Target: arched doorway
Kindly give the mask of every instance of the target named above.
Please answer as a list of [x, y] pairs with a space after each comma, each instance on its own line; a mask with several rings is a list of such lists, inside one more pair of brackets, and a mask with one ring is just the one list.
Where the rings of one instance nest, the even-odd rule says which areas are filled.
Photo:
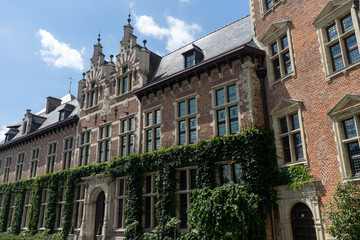
[[94, 229], [94, 239], [96, 239], [96, 237], [98, 230], [99, 226], [103, 226], [104, 219], [105, 201], [105, 195], [103, 191], [101, 191], [98, 196], [96, 202], [95, 222]]
[[313, 215], [310, 209], [306, 204], [302, 203], [299, 203], [295, 204], [291, 211], [291, 221], [293, 240], [316, 240], [316, 233], [314, 224]]

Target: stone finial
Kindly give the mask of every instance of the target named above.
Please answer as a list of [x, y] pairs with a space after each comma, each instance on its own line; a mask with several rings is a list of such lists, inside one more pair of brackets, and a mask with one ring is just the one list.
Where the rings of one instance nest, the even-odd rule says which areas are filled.
[[85, 79], [86, 73], [84, 72], [82, 73], [83, 79]]
[[147, 40], [143, 40], [144, 48], [146, 48], [146, 46]]
[[100, 32], [98, 35], [97, 42], [98, 40], [98, 43], [99, 45], [101, 40], [100, 36]]
[[111, 62], [113, 62], [113, 59], [114, 55], [112, 54], [111, 53], [110, 58]]
[[31, 112], [31, 110], [30, 109], [26, 109], [26, 114], [30, 114]]
[[131, 19], [131, 14], [129, 12], [128, 19], [127, 20], [129, 25], [130, 25]]

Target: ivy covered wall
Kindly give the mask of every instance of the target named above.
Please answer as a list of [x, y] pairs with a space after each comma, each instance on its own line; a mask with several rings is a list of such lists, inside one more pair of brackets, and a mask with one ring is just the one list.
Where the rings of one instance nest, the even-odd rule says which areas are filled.
[[[66, 239], [72, 224], [74, 192], [75, 184], [81, 182], [82, 177], [91, 176], [98, 174], [109, 174], [115, 177], [128, 176], [128, 193], [126, 209], [127, 214], [126, 225], [126, 235], [128, 239], [142, 239], [143, 235], [142, 226], [142, 189], [145, 172], [156, 172], [156, 184], [157, 194], [156, 215], [158, 223], [157, 236], [161, 239], [172, 235], [172, 230], [166, 227], [166, 223], [176, 216], [176, 203], [175, 199], [176, 183], [176, 168], [191, 166], [197, 166], [196, 184], [198, 188], [207, 187], [211, 189], [217, 186], [216, 176], [217, 168], [216, 162], [227, 161], [232, 161], [240, 164], [242, 168], [242, 178], [245, 184], [244, 189], [250, 193], [258, 194], [261, 199], [263, 208], [259, 210], [266, 215], [272, 206], [274, 193], [273, 188], [276, 182], [278, 172], [276, 162], [276, 155], [272, 135], [255, 128], [251, 127], [239, 134], [215, 138], [209, 141], [201, 141], [196, 144], [184, 146], [177, 146], [143, 154], [135, 154], [128, 157], [115, 159], [109, 163], [92, 164], [87, 166], [60, 171], [53, 174], [47, 174], [35, 178], [0, 184], [0, 192], [3, 196], [2, 209], [0, 216], [0, 232], [6, 231], [11, 194], [16, 194], [15, 209], [11, 224], [10, 232], [17, 234], [20, 233], [21, 219], [24, 203], [24, 195], [26, 190], [31, 190], [31, 204], [28, 222], [28, 229], [31, 234], [36, 234], [38, 224], [42, 189], [48, 189], [47, 205], [45, 216], [45, 228], [49, 233], [53, 232], [55, 224], [55, 216], [58, 196], [57, 191], [59, 186], [65, 186], [62, 225], [62, 238]], [[263, 225], [265, 229], [265, 219]]]

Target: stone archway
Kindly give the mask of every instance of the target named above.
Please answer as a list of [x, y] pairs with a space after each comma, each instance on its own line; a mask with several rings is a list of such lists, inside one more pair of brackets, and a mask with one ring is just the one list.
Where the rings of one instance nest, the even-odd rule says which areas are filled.
[[[104, 221], [105, 202], [105, 195], [103, 191], [101, 191], [98, 195], [96, 202], [95, 215], [94, 234], [94, 236], [96, 236], [98, 232], [99, 227], [102, 228]], [[96, 237], [93, 238], [96, 239]]]
[[305, 204], [301, 202], [297, 202], [293, 207], [291, 211], [291, 224], [293, 240], [315, 240], [317, 239], [313, 215], [310, 208]]

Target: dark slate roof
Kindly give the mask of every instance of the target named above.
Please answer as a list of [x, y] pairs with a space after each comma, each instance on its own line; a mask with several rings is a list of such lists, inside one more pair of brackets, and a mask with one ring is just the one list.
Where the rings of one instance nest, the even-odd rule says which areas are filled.
[[261, 46], [254, 41], [251, 26], [251, 19], [249, 15], [243, 18], [227, 25], [201, 38], [196, 40], [177, 50], [162, 57], [157, 69], [148, 83], [154, 82], [170, 76], [184, 69], [184, 58], [182, 54], [194, 48], [193, 44], [200, 49], [204, 55], [203, 61], [205, 61], [220, 55], [241, 46], [246, 45], [262, 50]]

